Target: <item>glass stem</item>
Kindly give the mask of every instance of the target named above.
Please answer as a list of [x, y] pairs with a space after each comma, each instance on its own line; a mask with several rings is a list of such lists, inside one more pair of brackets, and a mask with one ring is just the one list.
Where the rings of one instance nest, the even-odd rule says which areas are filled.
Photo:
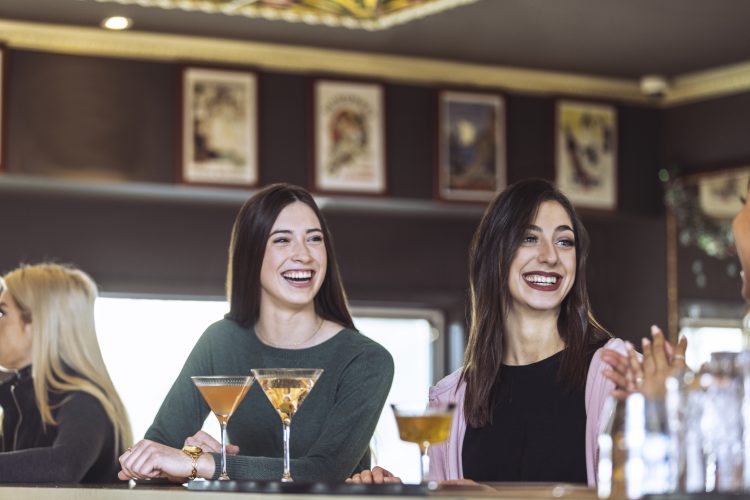
[[420, 446], [421, 458], [421, 483], [425, 484], [428, 482], [430, 463], [430, 459], [428, 454], [430, 443], [426, 442]]
[[283, 430], [283, 446], [284, 450], [283, 469], [282, 482], [292, 482], [293, 480], [290, 473], [290, 452], [289, 448], [290, 434], [290, 426], [291, 422], [287, 419], [282, 420]]
[[226, 466], [226, 423], [220, 421], [221, 433], [221, 469], [221, 473], [219, 477], [220, 480], [228, 480], [230, 479], [227, 473]]

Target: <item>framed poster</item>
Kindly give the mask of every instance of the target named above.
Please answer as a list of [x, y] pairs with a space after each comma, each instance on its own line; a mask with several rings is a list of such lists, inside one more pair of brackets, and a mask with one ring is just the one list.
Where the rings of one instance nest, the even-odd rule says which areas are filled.
[[314, 149], [313, 184], [315, 191], [351, 193], [384, 194], [387, 188], [385, 157], [383, 90], [381, 86], [376, 84], [330, 80], [317, 80], [314, 85]]
[[506, 183], [505, 113], [504, 100], [500, 95], [445, 91], [440, 93], [439, 99], [438, 174], [438, 197], [445, 200], [487, 201], [493, 198], [495, 193], [503, 189]]
[[182, 74], [181, 139], [181, 154], [180, 177], [184, 183], [238, 186], [252, 186], [258, 183], [257, 147], [257, 86], [255, 74], [250, 72], [196, 67], [185, 67]]
[[750, 166], [701, 175], [697, 181], [698, 185], [699, 204], [703, 213], [710, 217], [721, 219], [732, 219], [740, 210], [747, 195], [748, 186], [750, 182]]
[[617, 208], [617, 115], [614, 106], [591, 103], [568, 101], [558, 101], [556, 113], [556, 184], [571, 200], [578, 207], [613, 210]]
[[4, 171], [5, 167], [4, 163], [5, 157], [5, 145], [4, 141], [5, 135], [4, 123], [5, 109], [5, 83], [6, 63], [7, 53], [5, 47], [0, 43], [0, 174]]

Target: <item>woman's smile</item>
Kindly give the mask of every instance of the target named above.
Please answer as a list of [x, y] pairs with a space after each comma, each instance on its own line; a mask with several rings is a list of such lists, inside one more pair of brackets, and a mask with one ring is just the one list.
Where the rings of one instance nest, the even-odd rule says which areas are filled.
[[295, 287], [302, 288], [307, 287], [311, 285], [313, 276], [315, 275], [315, 271], [307, 269], [303, 270], [290, 270], [282, 272], [282, 277], [291, 285]]
[[552, 273], [540, 271], [535, 271], [522, 275], [528, 286], [536, 290], [547, 291], [556, 291], [562, 283], [562, 276], [556, 273]]

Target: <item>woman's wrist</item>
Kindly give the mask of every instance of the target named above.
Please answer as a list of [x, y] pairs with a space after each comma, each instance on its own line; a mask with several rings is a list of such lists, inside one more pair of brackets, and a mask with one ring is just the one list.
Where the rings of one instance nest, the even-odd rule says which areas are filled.
[[197, 476], [203, 478], [212, 479], [215, 473], [216, 469], [215, 459], [211, 453], [203, 453], [199, 458], [197, 462]]

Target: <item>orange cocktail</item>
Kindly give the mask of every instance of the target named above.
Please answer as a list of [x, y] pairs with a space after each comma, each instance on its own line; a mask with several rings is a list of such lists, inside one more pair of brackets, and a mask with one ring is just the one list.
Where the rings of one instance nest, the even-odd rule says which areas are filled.
[[253, 376], [193, 376], [191, 379], [218, 420], [221, 428], [221, 467], [220, 480], [229, 480], [226, 468], [226, 427], [229, 419], [245, 396], [254, 380]]
[[427, 405], [410, 403], [402, 404], [391, 404], [395, 416], [401, 440], [416, 443], [420, 449], [420, 467], [422, 484], [427, 481], [429, 473], [429, 463], [428, 450], [431, 445], [445, 441], [449, 435], [455, 405], [451, 403], [440, 403], [434, 402]]
[[203, 397], [219, 421], [226, 423], [234, 412], [241, 401], [245, 396], [249, 389], [250, 385], [218, 385], [214, 386], [208, 385], [198, 386], [198, 388]]

